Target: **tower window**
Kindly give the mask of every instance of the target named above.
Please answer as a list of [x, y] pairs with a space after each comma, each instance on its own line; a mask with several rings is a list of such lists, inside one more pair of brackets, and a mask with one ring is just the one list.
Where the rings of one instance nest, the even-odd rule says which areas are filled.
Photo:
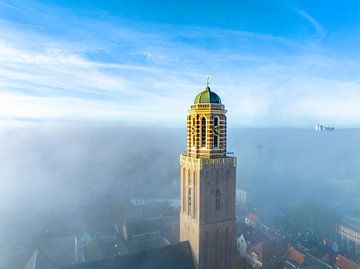
[[201, 147], [206, 147], [206, 119], [204, 116], [201, 121]]
[[189, 217], [191, 215], [192, 207], [192, 189], [191, 182], [190, 171], [189, 169], [188, 176], [188, 206], [187, 204], [188, 208], [187, 209]]
[[194, 205], [193, 212], [193, 217], [196, 218], [197, 216], [196, 217], [197, 211], [197, 190], [196, 177], [196, 173], [195, 170], [193, 174], [194, 190], [194, 200], [193, 205], [194, 203], [193, 207]]
[[195, 118], [193, 118], [192, 121], [192, 146], [195, 146], [195, 134], [196, 136], [195, 132], [196, 134], [195, 123]]
[[220, 211], [220, 189], [218, 188], [216, 189], [216, 193], [215, 197], [216, 199], [215, 204], [215, 208], [217, 212]]
[[214, 131], [213, 140], [213, 145], [216, 149], [218, 146], [218, 138], [219, 126], [219, 122], [218, 117], [216, 117], [214, 118], [214, 122], [213, 133]]
[[191, 216], [191, 211], [192, 203], [191, 199], [192, 191], [191, 187], [189, 187], [188, 190], [188, 215]]
[[182, 208], [183, 212], [186, 212], [186, 208], [185, 210], [186, 204], [186, 198], [185, 200], [186, 194], [186, 172], [185, 168], [183, 168], [182, 179], [182, 203], [183, 201]]

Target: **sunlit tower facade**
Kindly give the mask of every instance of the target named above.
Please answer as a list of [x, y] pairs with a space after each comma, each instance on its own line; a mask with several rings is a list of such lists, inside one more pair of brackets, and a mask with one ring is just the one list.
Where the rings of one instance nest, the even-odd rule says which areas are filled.
[[187, 122], [187, 151], [180, 156], [181, 176], [181, 184], [180, 241], [188, 240], [191, 246], [195, 263], [197, 269], [232, 269], [234, 264], [236, 227], [235, 216], [236, 165], [236, 158], [231, 154], [227, 153], [227, 132], [226, 111], [219, 96], [208, 87], [196, 96], [194, 102], [188, 111]]

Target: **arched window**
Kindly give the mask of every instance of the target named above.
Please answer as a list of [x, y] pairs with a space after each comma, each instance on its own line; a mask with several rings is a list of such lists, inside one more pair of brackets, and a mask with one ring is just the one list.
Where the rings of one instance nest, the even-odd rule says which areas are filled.
[[206, 147], [206, 119], [204, 116], [201, 121], [201, 147]]
[[213, 136], [213, 147], [216, 148], [218, 147], [218, 141], [219, 137], [218, 139], [219, 125], [219, 121], [218, 117], [215, 117], [214, 119]]
[[192, 121], [192, 128], [191, 126], [192, 130], [191, 128], [192, 136], [192, 146], [195, 146], [195, 142], [196, 136], [195, 138], [196, 133], [195, 120], [195, 118], [193, 118]]
[[219, 212], [220, 210], [220, 188], [216, 188], [215, 197], [216, 197], [215, 206], [216, 212]]
[[182, 208], [183, 212], [186, 212], [186, 184], [186, 172], [185, 168], [183, 168], [182, 177]]
[[188, 172], [188, 204], [187, 211], [189, 212], [187, 212], [189, 216], [191, 216], [192, 206], [192, 191], [191, 178], [190, 169]]
[[194, 192], [194, 198], [193, 207], [194, 205], [193, 212], [193, 218], [194, 218], [198, 217], [196, 216], [197, 212], [197, 186], [196, 177], [196, 173], [194, 170], [193, 176]]

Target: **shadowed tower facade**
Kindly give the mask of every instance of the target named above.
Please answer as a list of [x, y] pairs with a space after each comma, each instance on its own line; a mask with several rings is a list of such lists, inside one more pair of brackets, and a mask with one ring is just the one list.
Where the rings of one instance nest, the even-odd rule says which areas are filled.
[[205, 90], [197, 95], [188, 112], [187, 121], [187, 152], [180, 156], [181, 176], [181, 184], [180, 241], [188, 240], [191, 246], [195, 263], [198, 269], [232, 269], [234, 264], [236, 227], [235, 220], [236, 157], [227, 153], [226, 146], [227, 131], [226, 112], [225, 108], [221, 101], [220, 97], [207, 86]]

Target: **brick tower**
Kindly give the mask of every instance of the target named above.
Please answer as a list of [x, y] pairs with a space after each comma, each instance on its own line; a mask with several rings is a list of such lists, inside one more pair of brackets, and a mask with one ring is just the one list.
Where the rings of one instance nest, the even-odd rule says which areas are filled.
[[191, 246], [194, 259], [197, 269], [232, 269], [234, 263], [236, 230], [235, 213], [236, 165], [236, 158], [226, 151], [226, 111], [219, 96], [207, 87], [195, 97], [194, 103], [190, 107], [187, 118], [187, 152], [180, 156], [181, 176], [181, 184], [180, 241], [188, 240]]

